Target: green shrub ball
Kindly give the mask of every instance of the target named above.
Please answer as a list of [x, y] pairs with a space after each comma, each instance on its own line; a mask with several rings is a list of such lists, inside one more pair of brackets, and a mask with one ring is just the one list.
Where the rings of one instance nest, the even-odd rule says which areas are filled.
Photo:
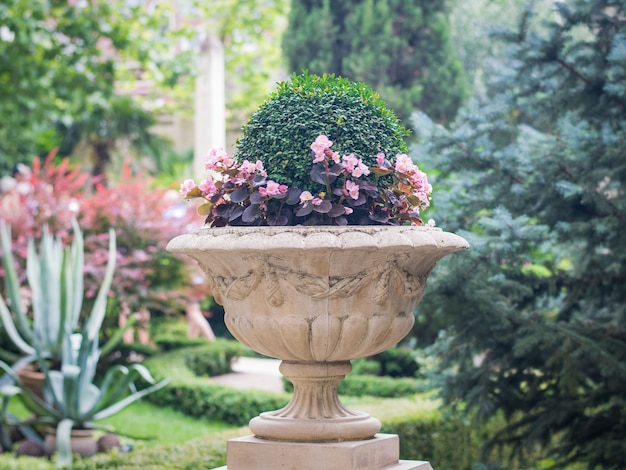
[[331, 75], [318, 76], [306, 74], [293, 75], [290, 81], [280, 83], [278, 87], [253, 115], [243, 130], [242, 136], [238, 142], [236, 155], [239, 160], [262, 161], [270, 179], [289, 186], [315, 192], [320, 190], [319, 184], [312, 182], [309, 175], [312, 163], [311, 144], [318, 135], [325, 134], [333, 143], [332, 149], [341, 155], [353, 153], [369, 166], [375, 166], [377, 153], [384, 152], [389, 159], [400, 153], [407, 153], [407, 146], [404, 140], [409, 131], [400, 124], [395, 114], [390, 110], [373, 90], [366, 85]]

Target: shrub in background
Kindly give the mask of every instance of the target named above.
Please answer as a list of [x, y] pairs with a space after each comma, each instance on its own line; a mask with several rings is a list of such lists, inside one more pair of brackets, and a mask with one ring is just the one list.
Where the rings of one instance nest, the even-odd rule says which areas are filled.
[[[134, 174], [129, 165], [125, 165], [115, 181], [110, 181], [107, 187], [98, 180], [74, 167], [65, 159], [56, 165], [53, 153], [44, 160], [35, 159], [30, 177], [25, 186], [27, 190], [15, 196], [16, 200], [2, 210], [0, 217], [12, 227], [12, 246], [20, 282], [24, 280], [27, 240], [31, 237], [40, 238], [43, 225], [48, 225], [50, 231], [65, 243], [71, 241], [71, 219], [76, 218], [85, 234], [85, 308], [89, 308], [94, 299], [105, 268], [109, 227], [115, 227], [118, 242], [116, 268], [112, 289], [115, 295], [111, 300], [108, 311], [117, 313], [124, 305], [132, 311], [145, 307], [169, 312], [182, 306], [193, 287], [190, 278], [192, 268], [183, 261], [165, 251], [166, 243], [177, 234], [195, 215], [192, 208], [181, 205], [178, 196], [169, 199], [167, 188], [153, 188], [151, 179], [143, 174]], [[103, 327], [105, 340], [117, 325], [117, 315], [107, 316]], [[0, 267], [0, 277], [4, 277], [4, 270]]]
[[187, 352], [185, 358], [185, 365], [198, 376], [206, 376], [210, 377], [224, 374], [232, 372], [232, 364], [233, 360], [241, 356], [242, 348], [238, 342], [219, 339]]

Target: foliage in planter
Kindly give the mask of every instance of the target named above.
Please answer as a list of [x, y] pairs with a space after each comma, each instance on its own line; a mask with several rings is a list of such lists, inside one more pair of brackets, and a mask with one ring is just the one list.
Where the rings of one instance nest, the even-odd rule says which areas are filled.
[[198, 209], [199, 215], [206, 216], [205, 224], [212, 227], [251, 225], [287, 226], [306, 225], [424, 225], [420, 213], [429, 206], [432, 189], [425, 173], [406, 155], [406, 145], [402, 139], [406, 132], [395, 116], [372, 90], [364, 84], [329, 75], [320, 77], [304, 74], [278, 84], [278, 90], [258, 109], [245, 128], [234, 158], [222, 149], [210, 149], [205, 162], [208, 178], [197, 184], [190, 178], [181, 183], [180, 192], [186, 200], [198, 198], [206, 200]]
[[231, 367], [233, 359], [240, 357], [242, 348], [239, 342], [217, 339], [199, 348], [195, 348], [187, 353], [185, 357], [185, 365], [190, 369], [198, 376], [206, 376], [210, 377], [225, 374], [233, 371]]
[[261, 160], [268, 170], [268, 178], [290, 186], [313, 192], [316, 188], [308, 177], [311, 169], [310, 146], [318, 135], [327, 135], [335, 144], [335, 150], [341, 153], [353, 153], [369, 166], [376, 165], [375, 156], [379, 151], [389, 155], [406, 153], [407, 147], [403, 139], [409, 132], [400, 124], [393, 112], [387, 108], [378, 95], [366, 85], [331, 75], [316, 76], [305, 73], [301, 75], [294, 74], [290, 81], [280, 83], [278, 87], [253, 115], [243, 129], [243, 135], [237, 143], [236, 158], [254, 161]]
[[407, 147], [403, 139], [409, 134], [376, 93], [365, 84], [353, 82], [345, 78], [328, 75], [317, 76], [305, 73], [301, 75], [294, 74], [289, 81], [281, 82], [278, 87], [253, 115], [243, 129], [243, 135], [237, 143], [236, 158], [252, 161], [261, 160], [269, 171], [267, 178], [314, 193], [315, 189], [308, 175], [311, 169], [310, 146], [317, 136], [323, 134], [335, 142], [335, 150], [341, 153], [353, 153], [367, 165], [372, 167], [376, 162], [375, 157], [378, 151], [390, 155], [407, 152]]
[[[106, 312], [106, 297], [112, 281], [115, 258], [115, 233], [111, 228], [109, 235], [106, 271], [96, 299], [86, 317], [82, 319], [84, 294], [84, 242], [81, 230], [76, 221], [72, 221], [74, 230], [74, 238], [70, 247], [65, 247], [62, 241], [49, 233], [48, 228], [44, 227], [38, 252], [32, 237], [28, 242], [27, 269], [28, 288], [32, 307], [32, 321], [24, 305], [23, 294], [16, 270], [11, 241], [11, 229], [0, 219], [0, 235], [5, 276], [5, 286], [11, 308], [11, 312], [0, 295], [0, 323], [7, 333], [11, 341], [27, 363], [34, 362], [42, 369], [58, 365], [61, 361], [67, 347], [66, 340], [80, 328], [82, 335], [97, 335]], [[110, 350], [116, 342], [115, 338], [104, 348]]]

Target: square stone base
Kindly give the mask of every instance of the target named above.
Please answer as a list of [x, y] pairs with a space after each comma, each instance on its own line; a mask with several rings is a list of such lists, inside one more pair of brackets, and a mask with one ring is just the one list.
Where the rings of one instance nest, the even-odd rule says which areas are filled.
[[377, 434], [373, 439], [335, 443], [300, 443], [271, 441], [249, 436], [228, 440], [227, 445], [227, 466], [214, 470], [404, 470], [433, 470], [428, 462], [399, 460], [399, 439], [397, 435]]

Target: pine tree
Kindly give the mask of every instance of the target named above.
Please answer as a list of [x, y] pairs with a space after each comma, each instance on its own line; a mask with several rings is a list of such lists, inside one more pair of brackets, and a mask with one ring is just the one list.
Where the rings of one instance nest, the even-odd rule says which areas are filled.
[[283, 49], [288, 62], [289, 71], [299, 73], [305, 70], [318, 75], [330, 73], [366, 83], [375, 89], [405, 123], [417, 107], [442, 122], [452, 119], [468, 93], [466, 80], [461, 64], [452, 46], [445, 2], [433, 2], [429, 0], [388, 0], [384, 1], [364, 0], [337, 1], [323, 0], [293, 0], [288, 28], [283, 38]]
[[626, 211], [626, 2], [611, 0], [572, 0], [557, 3], [553, 22], [537, 23], [530, 8], [523, 13], [518, 30], [498, 35], [509, 46], [509, 57], [494, 78], [489, 92], [496, 98], [486, 104], [475, 103], [460, 113], [449, 132], [422, 115], [416, 116], [422, 144], [415, 149], [415, 159], [441, 172], [434, 183], [437, 225], [468, 237], [471, 249], [441, 262], [431, 279], [419, 312], [446, 325], [432, 352], [440, 357], [443, 394], [448, 404], [462, 404], [478, 421], [504, 415], [507, 424], [488, 443], [512, 445], [520, 452], [514, 456], [521, 468], [529, 468], [541, 456], [549, 456], [554, 469], [578, 462], [588, 469], [623, 469], [626, 447]]

